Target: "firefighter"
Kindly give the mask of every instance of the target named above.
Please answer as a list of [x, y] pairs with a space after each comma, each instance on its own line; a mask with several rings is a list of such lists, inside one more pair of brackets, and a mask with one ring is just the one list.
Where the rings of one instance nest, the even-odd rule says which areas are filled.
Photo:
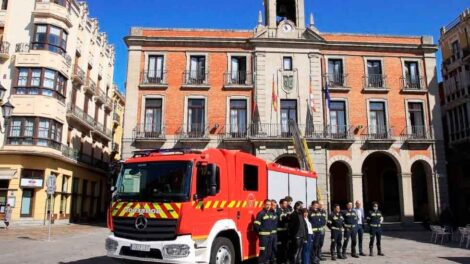
[[321, 233], [322, 222], [321, 217], [322, 219], [321, 213], [319, 209], [319, 205], [318, 201], [313, 201], [311, 205], [311, 210], [309, 215], [309, 219], [312, 226], [313, 235], [312, 236], [312, 246], [310, 254], [310, 263], [318, 263], [320, 262], [319, 253], [319, 248]]
[[[330, 215], [327, 224], [328, 227], [331, 231], [331, 247], [330, 245], [331, 258], [333, 261], [337, 259], [346, 259], [342, 254], [342, 236], [344, 220], [340, 210], [340, 206], [337, 204], [333, 204], [333, 211]], [[335, 248], [336, 250], [336, 256], [335, 253]]]
[[277, 261], [277, 254], [278, 240], [277, 233], [278, 221], [277, 212], [278, 208], [277, 201], [273, 199], [272, 201], [271, 199], [271, 209], [269, 212], [270, 219], [271, 239], [270, 237], [271, 242], [270, 242], [272, 249], [270, 253], [271, 253], [269, 257], [269, 263], [276, 263]]
[[344, 225], [344, 241], [342, 249], [342, 254], [345, 258], [346, 256], [346, 251], [349, 241], [350, 238], [351, 240], [351, 256], [355, 258], [359, 258], [359, 257], [356, 252], [357, 236], [357, 229], [358, 217], [356, 213], [353, 209], [352, 206], [353, 208], [352, 202], [347, 203], [347, 210], [343, 211]]
[[289, 238], [288, 233], [288, 224], [289, 220], [288, 205], [287, 201], [284, 199], [279, 200], [279, 207], [277, 210], [278, 223], [277, 228], [277, 240], [278, 238], [277, 247], [277, 259], [279, 263], [287, 263], [288, 242]]
[[322, 249], [324, 242], [327, 220], [328, 216], [326, 211], [325, 211], [323, 207], [324, 205], [322, 201], [318, 201], [318, 207], [320, 214], [321, 226], [320, 228], [321, 234], [319, 238], [319, 243], [318, 247], [319, 253], [318, 251], [319, 258], [321, 261], [325, 261], [327, 259], [322, 256]]
[[258, 260], [258, 263], [263, 264], [268, 264], [271, 256], [272, 248], [271, 242], [272, 242], [271, 238], [272, 228], [272, 221], [270, 215], [271, 206], [271, 202], [268, 198], [264, 202], [264, 206], [263, 210], [259, 212], [255, 221], [254, 222], [254, 230], [258, 233], [259, 241], [260, 252]]
[[367, 217], [367, 222], [369, 226], [370, 234], [370, 241], [369, 246], [370, 252], [370, 256], [373, 256], [373, 251], [374, 239], [377, 238], [377, 243], [376, 241], [378, 253], [379, 256], [384, 256], [384, 255], [381, 249], [381, 241], [382, 229], [381, 224], [383, 221], [383, 217], [382, 215], [377, 202], [373, 202], [372, 205], [373, 210], [370, 211]]

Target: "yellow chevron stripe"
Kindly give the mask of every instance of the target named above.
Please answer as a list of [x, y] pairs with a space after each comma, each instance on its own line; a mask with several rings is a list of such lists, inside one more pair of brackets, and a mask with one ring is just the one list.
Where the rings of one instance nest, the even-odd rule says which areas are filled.
[[225, 200], [221, 202], [220, 208], [224, 208], [226, 204], [226, 201]]
[[201, 201], [199, 201], [196, 207], [196, 209], [201, 209], [202, 205], [203, 207], [203, 202]]
[[254, 206], [256, 209], [258, 206], [258, 201], [255, 201]]
[[[144, 206], [144, 210], [145, 209], [150, 211], [151, 209], [149, 205], [149, 204], [146, 203]], [[149, 214], [149, 218], [156, 218], [156, 215], [153, 213], [149, 213], [148, 216]]]
[[124, 202], [119, 202], [114, 209], [112, 213], [112, 216], [116, 216], [116, 215], [119, 210], [124, 204]]
[[192, 201], [192, 205], [194, 208], [195, 202], [195, 201]]
[[168, 217], [159, 204], [155, 204], [156, 210], [159, 210], [160, 212], [160, 217], [164, 219], [167, 219]]
[[233, 208], [236, 202], [237, 201], [231, 201], [228, 206], [228, 208]]
[[212, 201], [207, 201], [204, 207], [205, 208], [210, 208], [212, 203]]
[[244, 201], [242, 205], [242, 208], [246, 208], [247, 202], [248, 201]]
[[131, 202], [129, 202], [124, 208], [119, 215], [119, 217], [124, 217], [126, 214], [126, 210], [130, 208], [131, 207], [133, 203]]
[[168, 210], [172, 217], [172, 218], [177, 219], [179, 218], [177, 217], [179, 217], [177, 212], [173, 209], [172, 205], [168, 203], [165, 203], [164, 205], [167, 210]]
[[175, 205], [179, 208], [177, 209], [181, 209], [181, 203], [175, 203]]
[[218, 199], [217, 201], [215, 201], [212, 207], [213, 208], [217, 208], [219, 204], [219, 203]]
[[240, 208], [241, 202], [242, 201], [238, 201], [236, 207], [236, 208]]

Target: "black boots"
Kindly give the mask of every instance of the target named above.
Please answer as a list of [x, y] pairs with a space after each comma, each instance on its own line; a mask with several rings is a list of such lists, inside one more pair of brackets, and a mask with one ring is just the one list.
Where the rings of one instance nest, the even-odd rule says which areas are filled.
[[369, 253], [370, 252], [369, 256], [374, 256], [373, 249], [371, 246]]
[[[335, 252], [331, 252], [331, 260], [334, 261], [337, 259], [335, 254], [333, 253]], [[340, 254], [338, 254], [338, 258], [340, 258]]]
[[342, 257], [342, 259], [347, 259], [346, 252], [347, 251], [342, 251], [342, 255], [341, 253]]
[[381, 248], [381, 246], [378, 246], [378, 255], [381, 256], [385, 256], [382, 251]]

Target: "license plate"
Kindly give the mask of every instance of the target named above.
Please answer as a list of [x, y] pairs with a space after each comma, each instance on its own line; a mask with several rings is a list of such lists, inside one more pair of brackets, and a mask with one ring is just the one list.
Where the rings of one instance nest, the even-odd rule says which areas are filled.
[[131, 245], [130, 249], [134, 251], [139, 251], [150, 252], [150, 245], [136, 244], [131, 244]]

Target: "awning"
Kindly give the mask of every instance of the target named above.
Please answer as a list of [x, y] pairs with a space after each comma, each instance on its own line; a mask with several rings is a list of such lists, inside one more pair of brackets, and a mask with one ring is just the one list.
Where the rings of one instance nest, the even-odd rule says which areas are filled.
[[0, 169], [0, 180], [12, 180], [15, 175], [17, 171], [16, 169]]

